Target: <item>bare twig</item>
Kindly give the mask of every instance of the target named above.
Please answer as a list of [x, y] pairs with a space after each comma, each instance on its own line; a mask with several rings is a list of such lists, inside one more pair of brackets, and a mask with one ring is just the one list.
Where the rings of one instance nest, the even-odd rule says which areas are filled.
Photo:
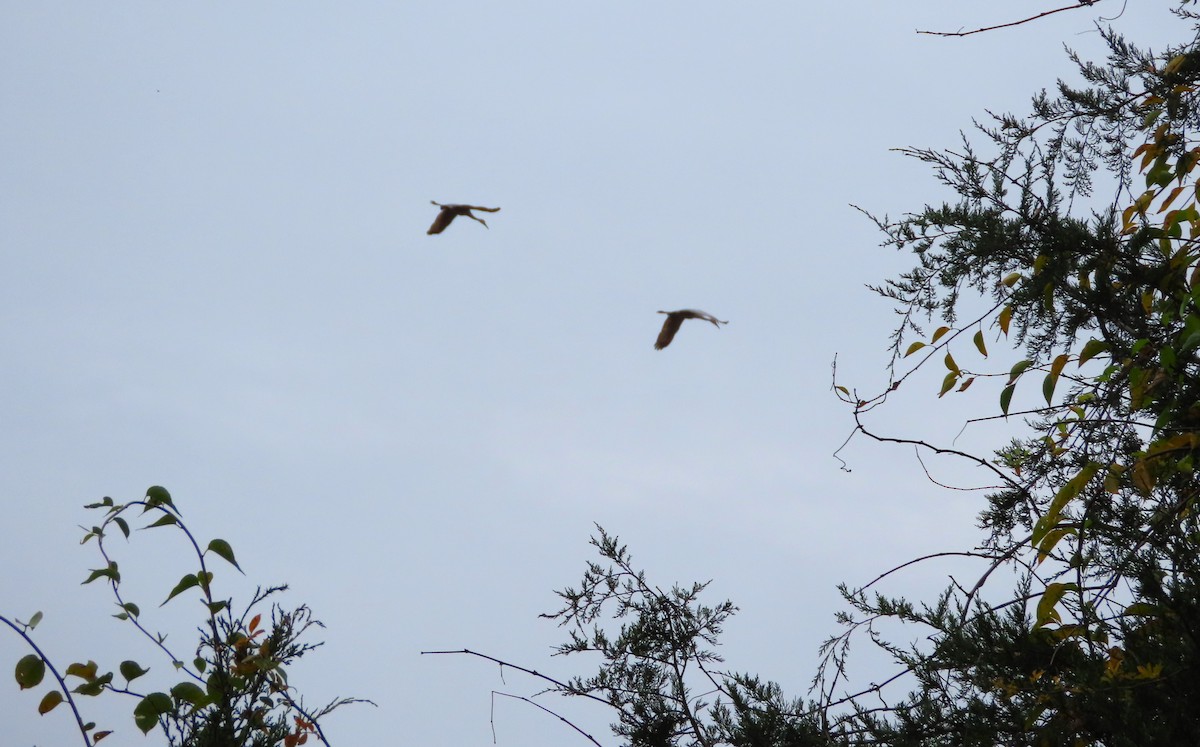
[[471, 655], [491, 661], [501, 666], [517, 670], [546, 681], [556, 686], [562, 692], [586, 697], [606, 705], [611, 705], [605, 700], [597, 696], [571, 688], [568, 684], [534, 670], [524, 667], [475, 651], [464, 648], [456, 650], [420, 651], [420, 655], [433, 655], [462, 654]]
[[1021, 25], [1054, 14], [1065, 11], [1078, 9], [1092, 6], [1098, 0], [1081, 0], [1076, 4], [1062, 7], [1047, 11], [1015, 21], [976, 29], [969, 31], [942, 32], [923, 30], [916, 30], [918, 34], [930, 35], [946, 37], [960, 37]]
[[[586, 732], [573, 722], [552, 710], [524, 696], [516, 695], [493, 690], [491, 695], [507, 697], [523, 701], [555, 717], [590, 741], [597, 747], [603, 747], [594, 737]], [[496, 742], [494, 719], [494, 713], [492, 722], [493, 738], [493, 742]]]

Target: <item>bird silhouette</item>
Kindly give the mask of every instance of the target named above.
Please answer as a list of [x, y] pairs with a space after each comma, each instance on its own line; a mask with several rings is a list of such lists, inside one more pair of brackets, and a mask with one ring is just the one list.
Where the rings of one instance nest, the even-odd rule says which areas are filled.
[[441, 204], [431, 200], [432, 204], [439, 206], [440, 211], [427, 232], [428, 235], [439, 234], [449, 226], [457, 216], [465, 216], [481, 223], [487, 228], [487, 224], [484, 220], [473, 215], [471, 210], [479, 210], [493, 213], [499, 211], [499, 207], [493, 208], [456, 204]]
[[728, 321], [722, 321], [712, 315], [702, 311], [687, 309], [672, 311], [657, 311], [667, 316], [654, 346], [656, 350], [661, 350], [669, 345], [685, 319], [699, 319], [710, 322], [719, 329], [721, 324], [728, 324]]

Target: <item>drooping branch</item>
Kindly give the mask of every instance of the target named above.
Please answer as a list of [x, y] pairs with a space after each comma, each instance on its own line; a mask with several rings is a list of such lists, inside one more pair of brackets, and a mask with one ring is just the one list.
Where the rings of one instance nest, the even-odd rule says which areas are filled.
[[[586, 732], [576, 724], [554, 711], [534, 701], [527, 697], [493, 690], [492, 693], [493, 697], [498, 695], [523, 701], [555, 717], [590, 741], [597, 747], [603, 747], [592, 735]], [[492, 725], [494, 743], [495, 741], [495, 731], [494, 716], [493, 714]], [[424, 653], [441, 653], [439, 652], [421, 652]]]
[[947, 37], [960, 37], [1017, 26], [1037, 20], [1041, 18], [1061, 12], [1089, 7], [1095, 4], [1099, 0], [1080, 0], [1078, 3], [1042, 12], [1019, 20], [976, 29], [968, 31], [947, 32], [923, 30], [917, 30], [916, 33], [920, 34]]
[[58, 682], [65, 699], [70, 707], [76, 720], [81, 735], [84, 741], [85, 747], [93, 747], [93, 742], [89, 734], [89, 727], [85, 723], [70, 689], [67, 685], [64, 678], [46, 655], [28, 634], [27, 630], [19, 626], [5, 617], [0, 616], [0, 621], [14, 630], [35, 652]]

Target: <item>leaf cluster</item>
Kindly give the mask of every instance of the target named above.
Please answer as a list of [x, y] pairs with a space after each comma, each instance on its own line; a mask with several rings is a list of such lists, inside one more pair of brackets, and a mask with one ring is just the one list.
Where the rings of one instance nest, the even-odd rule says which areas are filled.
[[[113, 733], [83, 719], [78, 696], [95, 697], [110, 692], [134, 698], [133, 723], [143, 734], [159, 727], [170, 744], [189, 747], [292, 747], [306, 743], [312, 737], [327, 745], [318, 719], [355, 699], [338, 699], [320, 709], [308, 709], [288, 683], [287, 668], [321, 644], [307, 641], [313, 627], [322, 627], [305, 605], [288, 610], [268, 602], [287, 587], [259, 588], [241, 612], [234, 612], [232, 599], [217, 597], [209, 558], [216, 557], [241, 572], [232, 547], [223, 539], [212, 539], [202, 550], [166, 489], [153, 485], [142, 500], [119, 504], [107, 497], [85, 507], [101, 514], [100, 522], [85, 531], [80, 544], [94, 542], [103, 564], [90, 572], [82, 584], [104, 581], [110, 587], [118, 611], [112, 616], [134, 627], [181, 679], [161, 690], [144, 691], [135, 683], [153, 670], [134, 660], [123, 660], [115, 671], [103, 671], [94, 660], [70, 663], [61, 673], [30, 635], [42, 616], [39, 611], [26, 623], [0, 618], [21, 636], [33, 651], [18, 661], [14, 675], [21, 690], [39, 686], [48, 670], [57, 682], [39, 702], [38, 711], [44, 715], [66, 702], [76, 717], [83, 743], [89, 747]], [[160, 607], [185, 596], [195, 598], [203, 605], [195, 649], [191, 657], [180, 656], [166, 644], [167, 635], [151, 631], [145, 622], [141, 605], [123, 596], [121, 569], [106, 544], [117, 531], [127, 541], [133, 536], [132, 522], [146, 520], [141, 530], [173, 529], [180, 533], [195, 556], [196, 570], [185, 574], [166, 595]], [[80, 681], [70, 688], [68, 678]]]

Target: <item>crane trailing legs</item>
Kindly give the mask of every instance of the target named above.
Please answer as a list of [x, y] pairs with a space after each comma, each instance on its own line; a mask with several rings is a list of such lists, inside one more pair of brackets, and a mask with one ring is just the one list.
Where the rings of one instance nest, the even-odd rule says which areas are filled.
[[441, 209], [427, 232], [428, 235], [439, 234], [452, 223], [457, 216], [465, 216], [481, 223], [487, 228], [486, 221], [472, 214], [471, 210], [476, 210], [488, 212], [498, 212], [500, 207], [492, 208], [478, 206], [457, 204], [441, 204], [431, 200], [430, 202]]

